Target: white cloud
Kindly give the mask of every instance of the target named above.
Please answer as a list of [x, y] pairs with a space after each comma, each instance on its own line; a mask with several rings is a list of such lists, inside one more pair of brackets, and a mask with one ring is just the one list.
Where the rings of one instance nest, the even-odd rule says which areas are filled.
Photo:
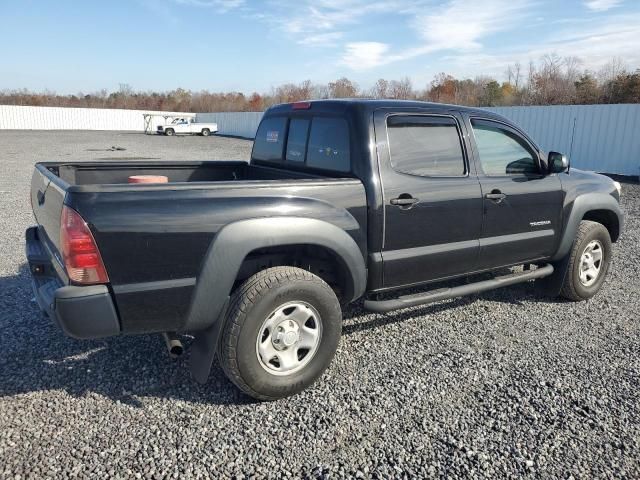
[[440, 51], [457, 51], [480, 50], [482, 46], [480, 40], [492, 34], [502, 31], [517, 28], [525, 14], [530, 3], [523, 0], [487, 0], [480, 2], [473, 0], [452, 0], [439, 9], [415, 15], [411, 25], [423, 41], [420, 45], [395, 52], [388, 52], [388, 46], [381, 52], [378, 42], [360, 42], [347, 44], [342, 57], [342, 63], [353, 69], [371, 68]]
[[346, 45], [345, 52], [342, 58], [342, 63], [347, 66], [355, 70], [362, 70], [377, 66], [385, 62], [385, 55], [389, 48], [387, 44], [376, 42], [353, 42]]
[[519, 0], [487, 0], [480, 2], [472, 0], [452, 0], [443, 8], [438, 11], [418, 16], [413, 23], [414, 27], [428, 44], [441, 49], [472, 49], [481, 47], [480, 41], [483, 37], [497, 32], [516, 28], [529, 3]]
[[380, 13], [398, 13], [423, 2], [425, 0], [412, 1], [408, 0], [272, 0], [269, 11], [260, 11], [253, 16], [269, 23], [279, 30], [290, 36], [299, 44], [331, 46], [335, 44], [335, 40], [343, 36], [345, 27], [354, 25], [362, 22], [365, 16]]
[[621, 4], [621, 0], [588, 0], [584, 2], [584, 3], [587, 8], [593, 11], [599, 12], [606, 11], [617, 6]]
[[569, 25], [555, 35], [531, 47], [515, 48], [504, 50], [497, 54], [472, 52], [450, 55], [443, 59], [450, 68], [450, 74], [469, 76], [484, 74], [501, 77], [509, 64], [520, 62], [525, 70], [529, 60], [537, 61], [545, 54], [555, 53], [562, 57], [578, 57], [582, 62], [582, 67], [597, 71], [614, 57], [622, 57], [628, 65], [640, 65], [640, 51], [637, 47], [637, 40], [640, 36], [640, 13], [604, 19], [598, 18], [588, 23], [576, 20], [575, 25]]

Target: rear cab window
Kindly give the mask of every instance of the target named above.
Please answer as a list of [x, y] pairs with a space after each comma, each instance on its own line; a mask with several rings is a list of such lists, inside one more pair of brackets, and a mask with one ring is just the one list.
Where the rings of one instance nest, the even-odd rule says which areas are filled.
[[287, 142], [286, 161], [299, 162], [305, 162], [307, 140], [310, 123], [310, 119], [304, 119], [292, 118], [290, 122], [288, 137]]
[[291, 117], [283, 116], [266, 117], [260, 125], [256, 134], [252, 156], [252, 160], [279, 164], [296, 168], [308, 167], [313, 169], [346, 173], [351, 171], [351, 152], [349, 126], [345, 118], [318, 116]]
[[283, 148], [285, 141], [285, 137], [287, 121], [287, 117], [272, 117], [270, 118], [265, 118], [261, 123], [256, 134], [252, 154], [252, 159], [269, 162], [282, 162]]
[[341, 118], [331, 118], [315, 117], [312, 122], [308, 148], [308, 152], [307, 165], [312, 167], [343, 172], [349, 172], [351, 168], [350, 162], [349, 133], [348, 126], [346, 120]]

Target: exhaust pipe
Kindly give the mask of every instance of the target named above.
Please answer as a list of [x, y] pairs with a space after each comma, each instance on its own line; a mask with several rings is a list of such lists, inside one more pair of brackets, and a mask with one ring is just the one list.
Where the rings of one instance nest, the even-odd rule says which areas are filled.
[[163, 335], [170, 357], [174, 359], [182, 355], [184, 351], [184, 347], [181, 341], [175, 332], [165, 332], [161, 335]]

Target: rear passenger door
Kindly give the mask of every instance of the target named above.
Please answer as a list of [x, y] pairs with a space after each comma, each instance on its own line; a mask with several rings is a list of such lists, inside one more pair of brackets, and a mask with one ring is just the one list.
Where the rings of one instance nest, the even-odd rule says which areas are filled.
[[544, 171], [537, 148], [515, 128], [502, 122], [487, 118], [471, 117], [469, 120], [478, 167], [478, 173], [483, 195], [484, 222], [480, 245], [479, 267], [483, 269], [492, 268], [547, 258], [554, 252], [560, 225], [563, 194], [558, 176]]
[[465, 128], [457, 113], [418, 111], [414, 113], [379, 111], [375, 115], [375, 126], [384, 203], [385, 232], [382, 256], [385, 288], [414, 284], [448, 277], [476, 270], [482, 223], [482, 201], [480, 187], [474, 170], [470, 167], [464, 140]]

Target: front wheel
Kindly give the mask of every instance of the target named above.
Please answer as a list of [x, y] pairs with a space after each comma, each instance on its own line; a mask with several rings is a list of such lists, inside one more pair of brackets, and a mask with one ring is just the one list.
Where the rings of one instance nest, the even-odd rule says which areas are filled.
[[259, 400], [273, 400], [295, 394], [312, 384], [325, 370], [332, 361], [341, 335], [342, 317], [339, 301], [332, 289], [323, 280], [307, 271], [292, 267], [275, 267], [259, 272], [248, 279], [232, 294], [218, 348], [218, 359], [228, 378], [245, 393]]
[[165, 135], [168, 136], [173, 136], [175, 135], [175, 131], [172, 129], [170, 128], [165, 130]]
[[560, 294], [564, 298], [575, 301], [585, 300], [595, 295], [600, 289], [603, 284], [609, 268], [612, 252], [611, 239], [608, 231], [602, 224], [591, 221], [582, 221], [579, 226], [574, 244], [570, 253], [568, 268]]
[[206, 128], [201, 131], [202, 136], [208, 137], [210, 134], [210, 130]]

